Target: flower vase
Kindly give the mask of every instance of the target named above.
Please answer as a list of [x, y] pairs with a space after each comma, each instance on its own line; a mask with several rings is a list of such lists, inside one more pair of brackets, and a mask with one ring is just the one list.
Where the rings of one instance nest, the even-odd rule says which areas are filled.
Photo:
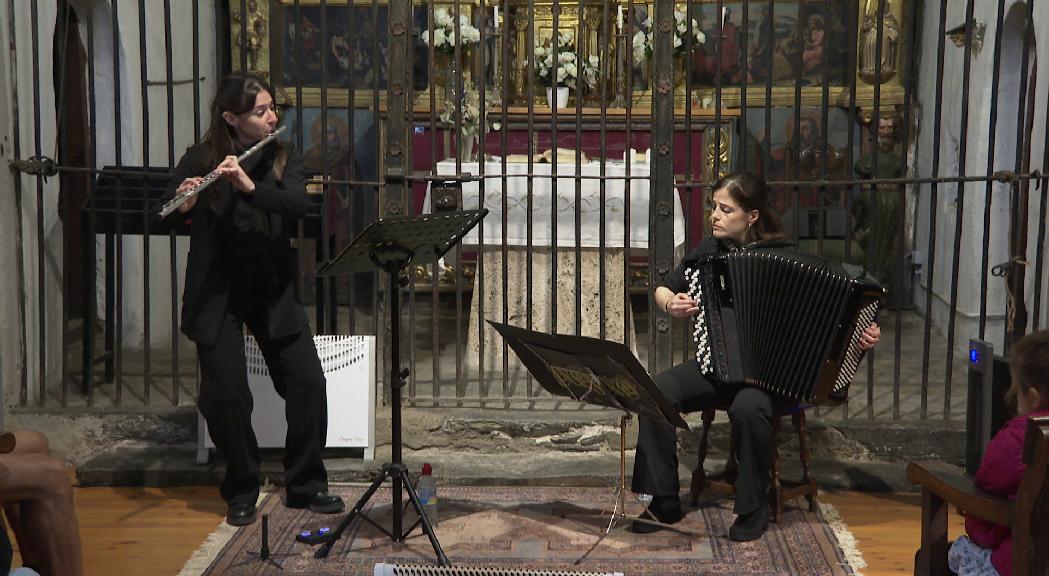
[[458, 140], [458, 152], [459, 160], [463, 163], [472, 162], [476, 160], [474, 154], [476, 139], [477, 141], [476, 135], [469, 132], [462, 132]]
[[564, 86], [557, 86], [546, 88], [547, 104], [552, 109], [556, 107], [557, 109], [566, 108], [568, 104], [569, 94], [569, 88]]

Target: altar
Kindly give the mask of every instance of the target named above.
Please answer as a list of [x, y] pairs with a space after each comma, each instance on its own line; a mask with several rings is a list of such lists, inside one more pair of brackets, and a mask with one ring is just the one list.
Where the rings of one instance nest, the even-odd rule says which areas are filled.
[[[504, 174], [501, 160], [491, 159], [484, 164], [485, 181], [463, 183], [462, 210], [489, 209], [488, 217], [461, 241], [464, 249], [478, 252], [479, 273], [474, 275], [468, 327], [465, 368], [476, 371], [483, 356], [485, 373], [502, 372], [502, 340], [489, 324], [479, 321], [483, 306], [483, 318], [548, 332], [575, 334], [578, 322], [580, 335], [625, 342], [637, 353], [637, 340], [628, 294], [627, 257], [646, 257], [649, 245], [650, 165], [643, 163], [606, 162], [603, 169], [600, 162], [558, 165], [556, 178], [551, 164], [532, 164], [530, 184], [528, 163], [507, 163]], [[680, 257], [685, 247], [685, 229], [681, 201], [675, 194], [673, 230], [655, 231], [673, 235], [675, 250]], [[438, 162], [437, 175], [457, 175], [455, 161]], [[461, 163], [461, 174], [479, 175], [480, 163]], [[524, 370], [516, 359], [509, 363], [511, 374]], [[432, 211], [429, 192], [423, 202], [423, 213]]]

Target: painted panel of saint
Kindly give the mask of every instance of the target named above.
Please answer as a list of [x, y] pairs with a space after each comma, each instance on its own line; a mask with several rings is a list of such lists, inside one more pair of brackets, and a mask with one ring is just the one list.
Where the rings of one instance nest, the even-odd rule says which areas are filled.
[[[843, 86], [848, 84], [848, 27], [856, 24], [849, 21], [847, 3], [838, 1], [811, 1], [804, 2], [750, 2], [745, 23], [742, 2], [724, 2], [721, 17], [722, 24], [719, 37], [717, 3], [697, 3], [691, 5], [692, 16], [706, 36], [706, 41], [697, 50], [693, 58], [693, 86], [714, 86], [719, 72], [722, 86], [740, 85], [745, 79], [748, 84], [794, 85], [800, 77], [802, 85], [822, 85], [825, 77], [830, 86]], [[742, 69], [744, 51], [747, 55], [746, 70]]]
[[[279, 45], [273, 64], [281, 84], [314, 87], [351, 88], [358, 90], [386, 90], [389, 62], [389, 7], [385, 5], [329, 5], [325, 7], [304, 5], [296, 6], [282, 4], [274, 21], [279, 25]], [[426, 47], [416, 34], [413, 45], [413, 85], [417, 88], [426, 87], [428, 80], [428, 68], [426, 64]], [[426, 30], [426, 8], [416, 6], [412, 11], [416, 31]]]

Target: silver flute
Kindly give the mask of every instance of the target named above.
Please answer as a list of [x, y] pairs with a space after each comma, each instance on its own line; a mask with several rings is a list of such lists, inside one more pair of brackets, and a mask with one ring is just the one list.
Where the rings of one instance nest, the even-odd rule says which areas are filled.
[[[204, 176], [200, 183], [193, 187], [177, 195], [166, 203], [163, 206], [159, 213], [160, 217], [166, 217], [173, 212], [190, 199], [194, 197], [209, 186], [218, 179], [220, 175], [216, 169]], [[242, 162], [275, 139], [286, 130], [287, 126], [281, 126], [238, 156], [237, 158], [238, 162]]]

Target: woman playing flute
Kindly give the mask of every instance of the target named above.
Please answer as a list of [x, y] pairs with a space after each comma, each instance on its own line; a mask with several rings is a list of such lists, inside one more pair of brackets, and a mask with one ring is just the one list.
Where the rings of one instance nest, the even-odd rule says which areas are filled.
[[183, 204], [165, 219], [172, 225], [191, 220], [191, 240], [183, 296], [181, 331], [196, 343], [201, 369], [199, 407], [218, 450], [227, 463], [220, 491], [228, 506], [226, 522], [236, 526], [254, 523], [259, 492], [260, 459], [257, 441], [251, 424], [252, 396], [248, 386], [243, 327], [251, 331], [264, 357], [277, 392], [285, 399], [288, 429], [283, 460], [287, 507], [306, 508], [318, 513], [335, 513], [343, 510], [343, 500], [328, 491], [327, 477], [321, 454], [326, 439], [327, 413], [325, 378], [302, 303], [296, 293], [297, 253], [288, 236], [305, 212], [308, 202], [300, 155], [290, 145], [274, 140], [240, 163], [237, 156], [276, 130], [278, 120], [271, 90], [261, 78], [244, 74], [233, 74], [222, 79], [212, 104], [210, 126], [203, 140], [188, 149], [176, 167], [166, 199], [198, 185], [213, 168], [221, 179]]

